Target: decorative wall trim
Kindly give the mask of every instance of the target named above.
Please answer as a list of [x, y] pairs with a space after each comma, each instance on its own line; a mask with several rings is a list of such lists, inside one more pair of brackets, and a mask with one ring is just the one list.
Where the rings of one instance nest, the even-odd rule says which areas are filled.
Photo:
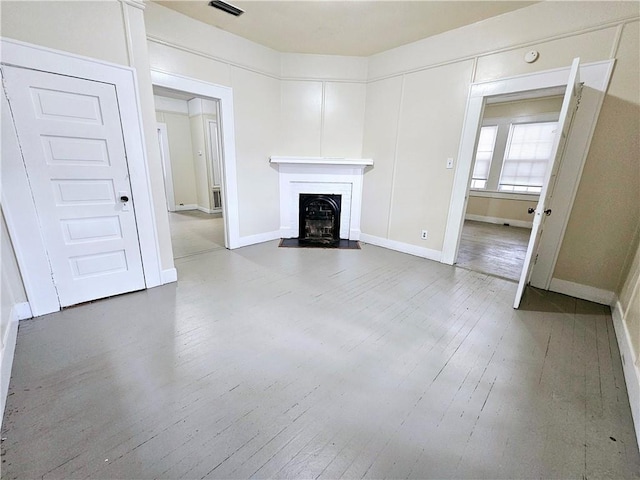
[[428, 64], [412, 68], [407, 68], [391, 73], [369, 77], [367, 83], [384, 80], [395, 77], [407, 75], [446, 66], [467, 61], [474, 61], [474, 66], [473, 77], [471, 82], [475, 82], [476, 69], [475, 68], [475, 63], [479, 58], [536, 46], [545, 43], [608, 29], [638, 21], [639, 16], [634, 16], [626, 18], [619, 19], [603, 24], [579, 29], [555, 35], [538, 38], [532, 41], [509, 45], [501, 48], [464, 55], [432, 64]]
[[[176, 49], [194, 55], [211, 60], [230, 66], [238, 68], [274, 79], [281, 80], [279, 75], [252, 67], [248, 65], [243, 64], [195, 49], [172, 42], [150, 34], [147, 34], [147, 40], [150, 42]], [[153, 67], [153, 70], [160, 72], [159, 68]], [[173, 72], [166, 71], [161, 73], [173, 74]]]
[[283, 76], [278, 73], [274, 73], [263, 70], [222, 57], [210, 54], [197, 49], [181, 45], [173, 41], [166, 40], [151, 34], [147, 34], [147, 41], [175, 49], [233, 67], [242, 69], [257, 74], [281, 81], [298, 81], [321, 82], [351, 83], [358, 84], [367, 84], [370, 80], [328, 76], [324, 77], [306, 76], [302, 77], [298, 76]]
[[30, 304], [26, 302], [14, 305], [10, 311], [8, 324], [2, 343], [3, 347], [1, 355], [0, 390], [0, 424], [2, 423], [5, 409], [13, 362], [17, 340], [18, 326], [19, 320], [32, 318]]
[[410, 244], [362, 233], [360, 235], [360, 241], [369, 244], [420, 257], [439, 262], [441, 261], [442, 252], [424, 247], [420, 247]]
[[552, 278], [550, 285], [549, 290], [577, 298], [605, 305], [610, 305], [613, 303], [615, 296], [614, 292], [568, 281], [556, 278]]
[[238, 247], [242, 247], [270, 241], [275, 240], [281, 238], [279, 230], [275, 231], [258, 234], [240, 237], [238, 241]]
[[612, 316], [615, 333], [621, 356], [623, 369], [627, 391], [639, 449], [640, 451], [640, 366], [631, 343], [631, 335], [623, 319], [622, 305], [616, 297], [611, 304]]
[[496, 217], [484, 216], [472, 214], [465, 214], [465, 219], [470, 220], [488, 223], [495, 224], [504, 225], [505, 223], [515, 227], [528, 228], [532, 228], [533, 223], [525, 221], [512, 219], [502, 218]]
[[163, 285], [166, 284], [176, 282], [178, 278], [177, 273], [177, 269], [175, 268], [172, 268], [168, 269], [162, 270], [161, 275], [161, 280]]

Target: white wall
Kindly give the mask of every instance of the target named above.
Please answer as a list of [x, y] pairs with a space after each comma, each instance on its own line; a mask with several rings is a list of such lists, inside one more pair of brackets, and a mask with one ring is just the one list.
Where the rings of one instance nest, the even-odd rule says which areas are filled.
[[362, 154], [362, 145], [366, 91], [367, 59], [357, 57], [291, 54], [282, 54], [281, 89], [281, 118], [279, 154], [285, 156], [290, 155], [359, 158]]

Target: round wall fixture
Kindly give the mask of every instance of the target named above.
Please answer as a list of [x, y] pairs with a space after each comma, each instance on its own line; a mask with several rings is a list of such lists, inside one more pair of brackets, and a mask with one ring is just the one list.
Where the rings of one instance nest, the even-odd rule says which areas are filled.
[[528, 52], [527, 52], [524, 57], [525, 62], [529, 63], [533, 63], [534, 62], [538, 59], [539, 55], [538, 51], [533, 50]]

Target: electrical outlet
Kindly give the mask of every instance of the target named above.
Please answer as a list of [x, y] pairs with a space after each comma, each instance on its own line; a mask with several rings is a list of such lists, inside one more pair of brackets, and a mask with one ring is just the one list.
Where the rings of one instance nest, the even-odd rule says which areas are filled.
[[447, 158], [446, 168], [448, 169], [452, 169], [453, 168], [453, 164], [454, 160], [453, 158]]
[[422, 230], [421, 233], [421, 238], [422, 240], [426, 240], [428, 235], [428, 231], [426, 230]]

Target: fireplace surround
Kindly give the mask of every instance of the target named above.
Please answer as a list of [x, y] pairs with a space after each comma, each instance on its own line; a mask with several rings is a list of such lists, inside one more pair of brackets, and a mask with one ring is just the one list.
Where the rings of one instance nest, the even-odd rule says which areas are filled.
[[280, 198], [280, 230], [281, 238], [300, 238], [300, 194], [307, 194], [331, 196], [340, 196], [339, 223], [338, 239], [360, 240], [360, 226], [363, 176], [365, 172], [365, 168], [373, 166], [373, 159], [353, 159], [329, 157], [291, 157], [271, 156], [270, 163], [277, 166], [279, 174]]

